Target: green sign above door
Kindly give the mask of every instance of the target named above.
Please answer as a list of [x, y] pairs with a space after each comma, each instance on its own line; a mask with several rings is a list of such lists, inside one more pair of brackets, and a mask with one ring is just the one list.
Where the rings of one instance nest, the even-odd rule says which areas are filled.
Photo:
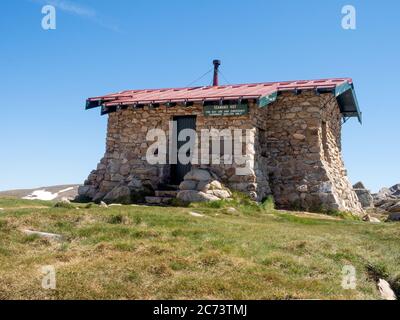
[[203, 107], [204, 109], [204, 115], [207, 116], [236, 116], [247, 115], [248, 113], [248, 105], [246, 104], [231, 104], [229, 105], [207, 105]]

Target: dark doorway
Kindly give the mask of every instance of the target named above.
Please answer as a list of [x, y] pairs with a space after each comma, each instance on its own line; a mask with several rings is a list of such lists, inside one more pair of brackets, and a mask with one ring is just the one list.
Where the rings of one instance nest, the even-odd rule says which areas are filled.
[[[180, 163], [178, 155], [177, 156], [177, 164], [171, 166], [171, 182], [176, 185], [180, 184], [183, 180], [184, 176], [191, 170], [191, 163], [186, 164]], [[191, 129], [196, 130], [196, 116], [177, 116], [172, 119], [176, 121], [177, 131], [177, 135], [176, 139], [178, 140], [179, 133], [185, 129]], [[177, 141], [177, 155], [182, 145], [183, 146], [190, 140], [188, 136], [185, 141]], [[193, 152], [194, 149], [194, 145], [190, 147]], [[188, 157], [192, 155], [187, 154]]]

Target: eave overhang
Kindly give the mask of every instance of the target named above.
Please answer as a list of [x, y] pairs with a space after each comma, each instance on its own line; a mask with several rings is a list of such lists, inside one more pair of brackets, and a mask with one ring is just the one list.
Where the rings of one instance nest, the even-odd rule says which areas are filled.
[[335, 90], [335, 95], [341, 112], [344, 117], [357, 117], [361, 125], [362, 123], [362, 113], [359, 106], [356, 94], [354, 88], [354, 84], [346, 83], [337, 87]]
[[264, 108], [277, 100], [279, 94], [283, 92], [292, 92], [299, 95], [302, 91], [313, 90], [316, 94], [331, 93], [336, 97], [341, 112], [345, 118], [353, 117], [357, 117], [360, 123], [362, 123], [362, 117], [353, 85], [352, 80], [348, 78], [336, 79], [317, 80], [251, 84], [210, 87], [177, 88], [173, 89], [132, 90], [108, 95], [86, 99], [86, 109], [101, 107], [101, 113], [102, 115], [117, 111], [129, 107], [140, 108], [146, 105], [153, 107], [163, 104], [170, 106], [178, 104], [189, 106], [196, 102], [200, 102], [204, 105], [210, 103], [221, 104], [225, 101], [236, 101], [240, 102], [244, 100], [248, 101], [252, 99], [257, 102], [259, 107]]

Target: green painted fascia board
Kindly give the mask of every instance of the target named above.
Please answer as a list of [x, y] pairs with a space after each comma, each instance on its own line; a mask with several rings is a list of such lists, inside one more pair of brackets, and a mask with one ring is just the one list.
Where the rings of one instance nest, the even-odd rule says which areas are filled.
[[357, 117], [360, 123], [361, 125], [362, 123], [362, 113], [359, 106], [358, 101], [355, 90], [354, 91], [353, 85], [351, 88], [354, 99], [357, 112]]
[[351, 91], [354, 101], [355, 106], [357, 111], [357, 115], [356, 115], [361, 125], [362, 123], [362, 113], [360, 110], [356, 94], [353, 85], [348, 83], [349, 82], [346, 82], [340, 85], [335, 88], [335, 96], [337, 97], [349, 90], [351, 90]]
[[340, 85], [335, 88], [335, 96], [337, 97], [345, 92], [350, 89], [352, 89], [352, 86], [347, 82], [344, 83]]
[[[360, 110], [356, 94], [353, 85], [347, 82], [344, 83], [340, 85], [338, 85], [335, 89], [335, 97], [337, 97], [350, 89], [353, 96], [355, 105], [357, 111], [357, 115], [356, 115], [360, 123], [362, 124], [362, 114]], [[276, 101], [278, 95], [278, 91], [276, 91], [272, 93], [271, 94], [260, 97], [259, 102], [259, 108], [263, 108]]]
[[262, 108], [263, 108], [272, 103], [276, 101], [278, 94], [278, 92], [276, 91], [272, 93], [271, 94], [260, 97], [259, 102], [259, 107]]

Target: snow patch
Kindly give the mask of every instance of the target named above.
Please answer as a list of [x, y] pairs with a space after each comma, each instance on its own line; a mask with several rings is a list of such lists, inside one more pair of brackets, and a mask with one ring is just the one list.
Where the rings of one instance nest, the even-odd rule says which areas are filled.
[[45, 200], [50, 201], [55, 199], [59, 197], [64, 193], [74, 190], [74, 187], [67, 187], [67, 188], [60, 190], [56, 192], [46, 191], [46, 189], [42, 189], [31, 191], [33, 192], [24, 197], [21, 199], [32, 200]]
[[27, 196], [22, 198], [22, 199], [31, 200], [54, 200], [58, 195], [58, 193], [54, 193], [47, 191], [43, 189], [44, 190], [37, 190], [35, 191], [31, 194]]
[[70, 187], [59, 191], [58, 193], [62, 193], [75, 189], [72, 187]]

